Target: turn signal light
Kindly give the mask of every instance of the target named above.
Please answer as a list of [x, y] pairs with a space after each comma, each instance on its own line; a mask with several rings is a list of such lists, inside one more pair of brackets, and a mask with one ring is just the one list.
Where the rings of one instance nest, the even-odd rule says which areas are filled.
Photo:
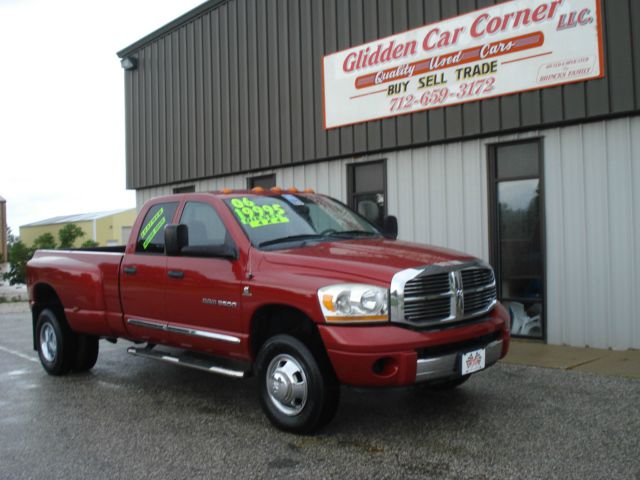
[[232, 189], [227, 188], [223, 188], [222, 191], [223, 194], [228, 194], [232, 193]]
[[300, 191], [295, 187], [291, 187], [287, 190], [291, 193], [297, 193]]
[[262, 193], [264, 192], [264, 188], [259, 186], [251, 189], [251, 192], [258, 193]]

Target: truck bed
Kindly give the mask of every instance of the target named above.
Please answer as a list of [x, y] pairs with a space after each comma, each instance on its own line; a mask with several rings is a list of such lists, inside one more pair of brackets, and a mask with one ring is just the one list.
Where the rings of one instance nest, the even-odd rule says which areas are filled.
[[124, 256], [124, 247], [98, 247], [70, 250], [38, 250], [29, 264], [29, 275], [28, 282], [32, 299], [47, 294], [45, 285], [56, 285], [56, 294], [64, 308], [65, 314], [71, 328], [77, 332], [105, 336], [115, 335], [122, 330], [122, 315], [119, 290], [119, 275], [120, 265]]

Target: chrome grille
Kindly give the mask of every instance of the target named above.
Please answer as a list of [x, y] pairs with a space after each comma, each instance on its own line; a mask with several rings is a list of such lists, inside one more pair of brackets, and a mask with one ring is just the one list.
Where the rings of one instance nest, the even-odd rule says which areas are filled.
[[443, 273], [437, 274], [417, 277], [406, 284], [404, 290], [405, 296], [411, 296], [430, 295], [439, 293], [449, 290], [449, 277], [448, 273]]
[[462, 265], [457, 264], [433, 266], [399, 272], [393, 279], [391, 291], [391, 312], [393, 321], [407, 323], [420, 326], [452, 322], [483, 315], [490, 311], [496, 303], [496, 286], [493, 271], [489, 266], [481, 263]]
[[488, 268], [475, 268], [461, 271], [462, 282], [464, 291], [464, 307], [463, 311], [465, 316], [475, 316], [473, 315], [484, 313], [489, 305], [495, 303], [496, 296], [496, 286], [493, 271]]

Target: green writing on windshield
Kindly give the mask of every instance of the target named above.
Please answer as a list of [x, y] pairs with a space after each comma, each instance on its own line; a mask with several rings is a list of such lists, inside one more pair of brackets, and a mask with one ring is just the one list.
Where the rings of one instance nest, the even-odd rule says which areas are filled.
[[272, 225], [286, 223], [290, 221], [287, 217], [285, 211], [282, 206], [276, 203], [269, 205], [264, 205], [260, 206], [248, 198], [245, 197], [241, 199], [237, 198], [232, 199], [231, 203], [234, 208], [235, 213], [241, 223], [252, 228], [257, 228]]
[[143, 248], [146, 250], [150, 244], [160, 231], [166, 223], [166, 218], [162, 215], [164, 215], [164, 209], [160, 208], [158, 211], [145, 226], [140, 233], [140, 237], [144, 239]]

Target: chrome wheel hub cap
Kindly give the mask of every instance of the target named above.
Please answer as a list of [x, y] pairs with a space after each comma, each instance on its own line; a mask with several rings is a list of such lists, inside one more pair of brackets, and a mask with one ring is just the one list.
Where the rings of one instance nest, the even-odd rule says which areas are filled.
[[55, 332], [53, 326], [47, 323], [42, 327], [40, 335], [41, 351], [43, 356], [47, 362], [52, 362], [55, 360], [57, 353], [57, 340]]
[[267, 370], [266, 384], [269, 397], [273, 405], [281, 412], [289, 416], [296, 416], [301, 412], [306, 404], [308, 392], [306, 376], [302, 366], [296, 359], [289, 355], [285, 354], [280, 354], [273, 358], [270, 363]]

